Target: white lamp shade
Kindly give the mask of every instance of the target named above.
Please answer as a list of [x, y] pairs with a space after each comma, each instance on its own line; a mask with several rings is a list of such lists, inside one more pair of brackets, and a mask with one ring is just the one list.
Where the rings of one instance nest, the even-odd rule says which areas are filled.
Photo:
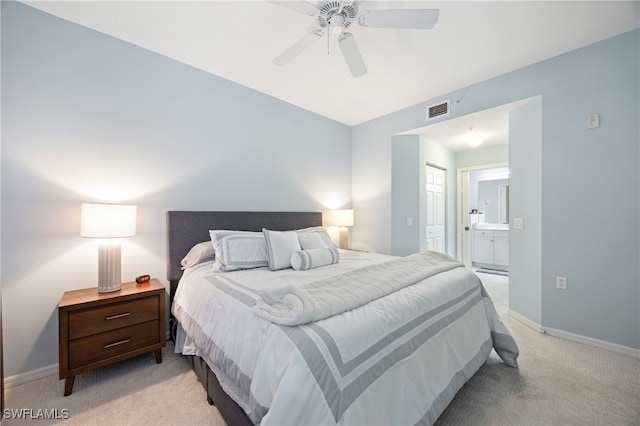
[[342, 209], [340, 210], [333, 210], [327, 211], [323, 213], [323, 222], [324, 226], [331, 226], [348, 227], [354, 225], [354, 210], [350, 209]]
[[136, 233], [136, 219], [137, 207], [133, 205], [97, 204], [83, 203], [81, 206], [81, 229], [80, 234], [82, 237], [99, 238], [117, 238], [134, 236]]

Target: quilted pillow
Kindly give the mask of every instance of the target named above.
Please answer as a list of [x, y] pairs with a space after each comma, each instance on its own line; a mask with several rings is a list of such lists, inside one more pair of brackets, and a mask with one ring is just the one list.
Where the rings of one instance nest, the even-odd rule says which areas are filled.
[[264, 237], [261, 232], [236, 231], [222, 230], [210, 230], [210, 234], [215, 253], [215, 261], [213, 267], [213, 272], [226, 272], [244, 269], [249, 269], [268, 266], [267, 250]]
[[295, 252], [291, 257], [290, 262], [293, 269], [298, 270], [306, 270], [322, 266], [334, 264], [339, 262], [339, 251], [335, 248], [319, 248], [317, 249], [304, 250]]

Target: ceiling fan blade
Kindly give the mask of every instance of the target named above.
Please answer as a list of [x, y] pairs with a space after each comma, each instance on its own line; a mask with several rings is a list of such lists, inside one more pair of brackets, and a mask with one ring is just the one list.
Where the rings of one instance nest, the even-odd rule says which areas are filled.
[[439, 9], [394, 9], [390, 10], [375, 10], [363, 11], [358, 18], [358, 23], [364, 27], [392, 28], [407, 29], [432, 29], [438, 21], [439, 13]]
[[301, 53], [308, 48], [322, 37], [322, 31], [315, 31], [306, 35], [301, 39], [284, 51], [279, 55], [272, 61], [275, 65], [280, 66], [285, 66]]
[[315, 6], [305, 1], [301, 0], [278, 1], [276, 0], [266, 0], [269, 2], [306, 15], [311, 16], [315, 16], [319, 11]]
[[366, 73], [367, 69], [354, 37], [349, 33], [344, 33], [338, 40], [341, 51], [354, 78], [360, 77]]

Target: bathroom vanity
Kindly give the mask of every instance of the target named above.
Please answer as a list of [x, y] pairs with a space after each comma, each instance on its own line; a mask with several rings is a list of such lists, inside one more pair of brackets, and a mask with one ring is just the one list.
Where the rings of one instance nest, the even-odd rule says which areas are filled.
[[471, 231], [471, 241], [470, 243], [472, 264], [475, 266], [505, 271], [508, 271], [509, 259], [509, 235], [508, 224], [488, 224], [475, 224]]

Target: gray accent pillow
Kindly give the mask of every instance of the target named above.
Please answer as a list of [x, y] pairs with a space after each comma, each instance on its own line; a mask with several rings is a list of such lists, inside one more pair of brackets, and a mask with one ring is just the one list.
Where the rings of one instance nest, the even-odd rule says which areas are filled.
[[215, 251], [213, 246], [212, 241], [206, 241], [197, 244], [193, 246], [187, 254], [181, 261], [182, 270], [190, 268], [200, 263], [207, 261], [214, 260], [215, 255]]
[[298, 235], [296, 231], [275, 231], [263, 229], [263, 232], [268, 254], [268, 263], [271, 270], [277, 270], [289, 268], [291, 267], [290, 259], [293, 253], [301, 249], [300, 244], [298, 239]]

